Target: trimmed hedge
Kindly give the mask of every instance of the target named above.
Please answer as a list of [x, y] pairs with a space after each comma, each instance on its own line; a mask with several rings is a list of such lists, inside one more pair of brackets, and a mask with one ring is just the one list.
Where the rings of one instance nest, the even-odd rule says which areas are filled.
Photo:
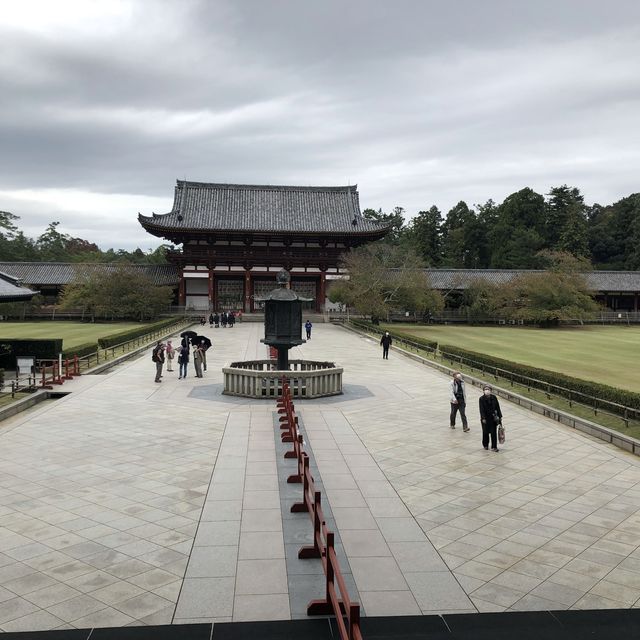
[[110, 336], [98, 339], [98, 344], [100, 348], [105, 348], [121, 344], [128, 341], [154, 332], [173, 325], [178, 321], [174, 318], [170, 318], [155, 323], [144, 325], [138, 328], [111, 335]]
[[425, 339], [408, 333], [401, 332], [397, 332], [391, 334], [393, 338], [399, 341], [403, 340], [411, 343], [416, 344], [428, 350], [436, 351], [438, 345], [437, 341]]
[[[411, 334], [398, 331], [398, 332], [389, 331], [391, 337], [397, 342], [410, 342], [426, 349], [435, 351], [437, 347], [437, 341], [430, 340], [415, 336]], [[367, 331], [382, 335], [386, 330], [381, 329], [379, 326], [367, 321], [359, 320], [349, 320], [350, 324], [365, 331]]]
[[15, 367], [17, 356], [33, 356], [37, 359], [56, 359], [62, 350], [63, 339], [24, 339], [24, 340], [12, 338], [6, 339], [0, 338], [0, 343], [8, 345], [10, 350], [6, 353], [0, 356], [0, 367], [7, 368], [11, 368]]
[[[617, 388], [595, 382], [572, 377], [561, 373], [525, 365], [450, 345], [440, 345], [440, 350], [444, 358], [452, 355], [454, 360], [459, 357], [466, 358], [489, 368], [498, 368], [514, 374], [514, 381], [547, 391], [546, 385], [532, 383], [525, 380], [518, 380], [519, 376], [536, 380], [563, 388], [552, 390], [556, 394], [570, 399], [569, 392], [586, 394], [593, 397], [599, 401], [603, 400], [622, 405], [636, 410], [640, 409], [640, 393]], [[623, 415], [625, 411], [609, 406], [608, 410]], [[589, 400], [581, 398], [579, 402], [589, 404]], [[578, 401], [574, 395], [571, 399]], [[591, 402], [591, 406], [595, 406], [595, 402]]]
[[99, 348], [98, 344], [95, 342], [91, 343], [85, 343], [77, 346], [68, 350], [62, 351], [63, 358], [71, 358], [76, 355], [79, 357], [81, 357], [97, 352]]

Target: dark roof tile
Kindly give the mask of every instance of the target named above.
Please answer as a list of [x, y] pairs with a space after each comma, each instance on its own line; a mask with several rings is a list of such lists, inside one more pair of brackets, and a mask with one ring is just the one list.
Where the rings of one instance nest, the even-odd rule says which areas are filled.
[[30, 300], [37, 292], [23, 286], [20, 279], [2, 271], [0, 271], [0, 302], [8, 302], [26, 300]]
[[176, 232], [205, 231], [289, 233], [335, 233], [351, 235], [373, 235], [377, 237], [384, 235], [388, 229], [384, 225], [363, 217], [360, 210], [357, 186], [329, 187], [269, 186], [224, 184], [177, 181], [172, 211], [163, 215], [139, 216], [139, 221], [147, 231], [161, 235], [163, 231]]
[[[0, 271], [3, 271], [20, 280], [31, 285], [40, 286], [60, 286], [71, 282], [77, 273], [101, 269], [105, 269], [113, 271], [123, 265], [116, 263], [34, 263], [24, 262], [8, 263], [0, 263]], [[126, 265], [131, 269], [141, 272], [150, 277], [155, 285], [175, 286], [180, 282], [177, 268], [172, 265]]]

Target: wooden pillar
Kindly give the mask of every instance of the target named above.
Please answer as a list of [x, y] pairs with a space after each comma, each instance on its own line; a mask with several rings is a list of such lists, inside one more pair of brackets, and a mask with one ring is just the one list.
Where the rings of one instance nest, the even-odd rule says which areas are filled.
[[318, 298], [316, 306], [318, 312], [320, 313], [324, 312], [325, 305], [326, 291], [326, 273], [321, 270], [319, 284], [319, 289]]
[[634, 293], [634, 312], [636, 312], [640, 309], [638, 309], [639, 298], [639, 294], [637, 293], [638, 292]]
[[186, 290], [185, 283], [184, 272], [183, 268], [179, 268], [179, 279], [178, 302], [180, 306], [186, 306]]
[[251, 273], [250, 269], [245, 269], [244, 288], [244, 312], [249, 313], [253, 312], [253, 302], [251, 297], [252, 293], [252, 282]]
[[215, 278], [213, 268], [209, 266], [208, 275], [208, 288], [209, 308], [211, 311], [215, 310]]

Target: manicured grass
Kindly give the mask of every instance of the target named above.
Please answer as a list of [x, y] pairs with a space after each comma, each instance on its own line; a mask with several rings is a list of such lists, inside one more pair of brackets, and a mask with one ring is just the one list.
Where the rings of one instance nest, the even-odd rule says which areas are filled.
[[85, 323], [70, 321], [38, 321], [36, 322], [0, 322], [0, 340], [5, 338], [42, 339], [63, 339], [63, 349], [68, 350], [85, 343], [96, 342], [100, 338], [143, 326], [141, 323], [132, 322], [110, 323]]
[[392, 331], [400, 331], [445, 344], [449, 344], [512, 361], [559, 372], [576, 377], [634, 391], [640, 393], [640, 327], [604, 326], [569, 327], [557, 329], [544, 329], [517, 327], [474, 327], [463, 325], [438, 325], [424, 326], [392, 324], [385, 327]]

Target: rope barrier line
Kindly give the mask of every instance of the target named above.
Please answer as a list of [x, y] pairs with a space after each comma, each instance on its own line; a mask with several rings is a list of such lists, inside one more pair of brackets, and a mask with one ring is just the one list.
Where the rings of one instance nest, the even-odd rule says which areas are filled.
[[292, 443], [292, 449], [285, 452], [284, 457], [290, 459], [296, 458], [297, 471], [288, 477], [287, 483], [302, 483], [302, 500], [291, 505], [291, 513], [308, 513], [313, 524], [313, 544], [301, 547], [298, 553], [299, 559], [316, 558], [321, 560], [326, 579], [325, 588], [325, 598], [321, 600], [312, 600], [307, 607], [307, 615], [334, 615], [341, 640], [362, 640], [360, 625], [360, 604], [351, 600], [340, 567], [335, 548], [335, 534], [327, 527], [321, 504], [321, 492], [316, 490], [310, 470], [308, 454], [303, 450], [304, 440], [299, 428], [288, 380], [282, 377], [282, 393], [277, 402], [282, 442]]

